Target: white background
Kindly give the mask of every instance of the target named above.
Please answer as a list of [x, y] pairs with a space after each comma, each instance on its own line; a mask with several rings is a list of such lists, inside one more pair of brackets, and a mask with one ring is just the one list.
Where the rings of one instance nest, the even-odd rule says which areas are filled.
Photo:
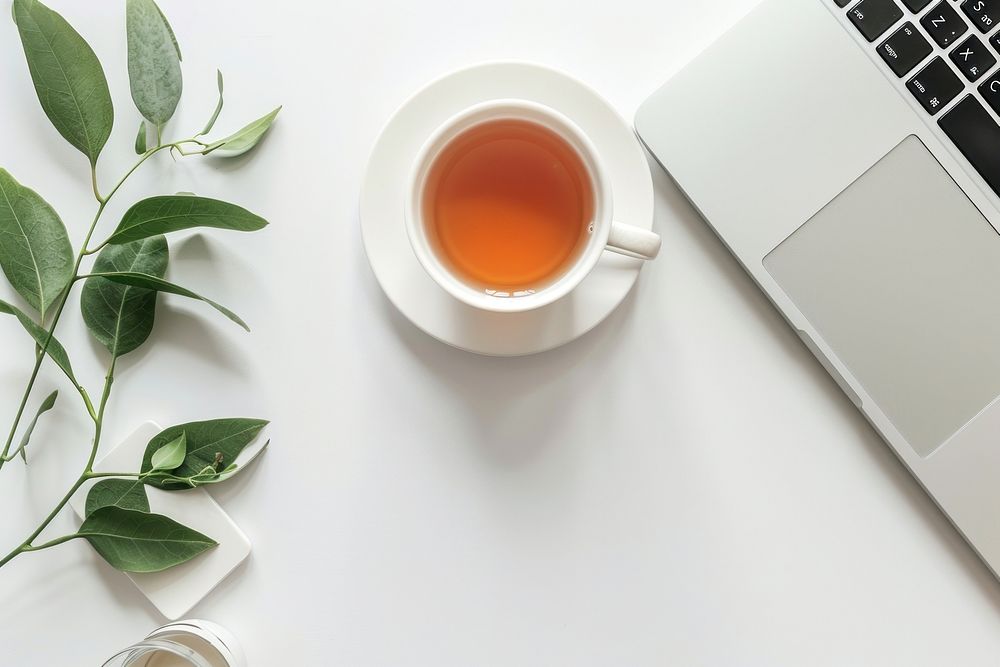
[[[187, 190], [240, 202], [273, 221], [265, 232], [244, 236], [212, 232], [175, 236], [170, 277], [234, 307], [255, 328], [249, 336], [200, 304], [162, 297], [153, 341], [122, 361], [105, 440], [111, 445], [147, 418], [166, 424], [235, 414], [271, 417], [272, 448], [256, 468], [213, 494], [255, 542], [253, 555], [193, 613], [222, 623], [242, 639], [254, 667], [294, 665], [994, 665], [1000, 652], [1000, 587], [665, 178], [655, 173], [657, 228], [665, 249], [621, 308], [600, 328], [563, 349], [525, 359], [484, 359], [444, 347], [416, 330], [387, 304], [366, 264], [360, 241], [356, 201], [368, 150], [393, 109], [425, 82], [453, 69], [491, 59], [524, 59], [560, 68], [599, 89], [627, 118], [653, 89], [753, 6], [754, 0], [616, 2], [575, 0], [286, 2], [161, 0], [184, 51], [185, 98], [170, 131], [179, 136], [201, 126], [214, 104], [214, 67], [226, 72], [227, 103], [218, 127], [227, 131], [283, 102], [279, 123], [256, 153], [235, 163], [161, 156], [122, 191], [101, 229], [108, 232], [128, 203], [149, 194]], [[4, 665], [93, 665], [163, 621], [129, 583], [76, 542], [15, 560], [0, 572], [0, 662]], [[60, 138], [39, 110], [5, 1], [0, 23], [0, 165], [43, 194], [61, 213], [77, 243], [93, 211], [85, 159]], [[33, 404], [54, 386], [64, 389], [58, 405], [37, 430], [27, 469], [17, 461], [0, 471], [0, 546], [5, 553], [35, 526], [83, 467], [90, 435], [77, 398], [48, 366]], [[126, 88], [123, 2], [51, 0], [89, 40], [105, 63], [117, 109], [115, 130], [99, 166], [105, 188], [129, 166], [137, 119]], [[12, 320], [0, 321], [0, 413], [7, 424], [28, 372], [32, 346]], [[97, 393], [107, 353], [89, 341], [74, 304], [59, 332], [86, 384]], [[68, 511], [49, 528], [51, 537], [74, 529]]]

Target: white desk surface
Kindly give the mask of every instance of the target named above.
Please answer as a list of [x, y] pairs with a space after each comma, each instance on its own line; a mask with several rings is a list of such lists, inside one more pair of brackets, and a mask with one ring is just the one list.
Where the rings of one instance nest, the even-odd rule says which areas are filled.
[[[615, 316], [583, 339], [537, 358], [478, 358], [432, 341], [393, 311], [369, 272], [360, 242], [356, 203], [367, 153], [384, 121], [403, 99], [433, 77], [480, 60], [523, 59], [559, 67], [598, 88], [628, 118], [648, 93], [754, 5], [756, 0], [681, 1], [475, 0], [289, 2], [161, 0], [183, 48], [186, 96], [173, 128], [200, 127], [214, 103], [214, 67], [226, 72], [227, 103], [219, 127], [232, 128], [282, 102], [286, 107], [266, 144], [239, 165], [160, 158], [129, 185], [109, 212], [106, 229], [136, 197], [184, 189], [238, 201], [267, 216], [274, 224], [260, 235], [190, 234], [174, 238], [171, 276], [232, 306], [256, 329], [248, 336], [202, 305], [171, 297], [161, 300], [154, 342], [123, 361], [105, 439], [111, 445], [147, 418], [166, 424], [234, 414], [271, 417], [272, 449], [254, 471], [213, 493], [255, 543], [251, 559], [193, 612], [229, 627], [245, 644], [252, 666], [513, 665], [994, 665], [1000, 652], [1000, 587], [663, 175], [655, 173], [657, 224], [665, 249]], [[127, 580], [97, 560], [85, 543], [71, 544], [16, 560], [0, 572], [1, 664], [91, 666], [162, 622]], [[77, 243], [93, 210], [85, 160], [53, 131], [34, 98], [13, 25], [0, 15], [0, 165], [43, 193], [63, 215]], [[47, 512], [85, 461], [89, 433], [73, 394], [67, 391], [36, 433], [27, 470], [17, 461], [0, 472], [1, 539], [6, 552]], [[100, 167], [105, 184], [130, 164], [137, 117], [128, 95], [122, 3], [51, 0], [89, 39], [106, 64], [117, 109], [115, 130]], [[0, 323], [0, 412], [6, 425], [25, 379], [32, 348], [12, 321]], [[75, 307], [60, 334], [87, 385], [99, 386], [105, 354], [89, 342]], [[38, 391], [65, 384], [49, 365]], [[53, 536], [75, 526], [68, 509], [52, 526]]]

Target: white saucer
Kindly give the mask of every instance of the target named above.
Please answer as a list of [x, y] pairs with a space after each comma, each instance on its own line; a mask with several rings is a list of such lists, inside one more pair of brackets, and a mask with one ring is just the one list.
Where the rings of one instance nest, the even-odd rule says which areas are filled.
[[360, 211], [364, 246], [374, 274], [390, 301], [416, 326], [433, 337], [458, 348], [485, 355], [504, 356], [529, 355], [554, 348], [580, 337], [601, 322], [624, 300], [637, 278], [643, 262], [606, 251], [597, 267], [572, 294], [546, 307], [522, 313], [496, 313], [481, 311], [456, 300], [434, 282], [419, 263], [410, 246], [403, 219], [408, 172], [419, 149], [437, 126], [463, 109], [490, 99], [511, 98], [530, 100], [550, 106], [575, 121], [596, 145], [612, 183], [615, 220], [646, 229], [652, 229], [654, 204], [651, 177], [644, 154], [628, 123], [595, 91], [567, 75], [545, 67], [521, 63], [491, 63], [455, 72], [430, 84], [405, 103], [389, 121], [375, 144], [361, 190]]

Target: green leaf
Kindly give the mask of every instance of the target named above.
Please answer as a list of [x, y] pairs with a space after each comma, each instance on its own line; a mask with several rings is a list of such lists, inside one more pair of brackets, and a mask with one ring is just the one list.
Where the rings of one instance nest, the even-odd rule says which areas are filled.
[[214, 126], [220, 114], [224, 104], [223, 91], [224, 87], [223, 80], [223, 76], [221, 70], [217, 70], [217, 82], [219, 97], [215, 110], [204, 128], [197, 136], [201, 136], [210, 132]]
[[[121, 284], [101, 278], [91, 278], [86, 280], [81, 297], [81, 308], [84, 320], [93, 336], [107, 348], [114, 358], [124, 355], [140, 346], [148, 337], [154, 325], [157, 293], [152, 290]], [[154, 276], [161, 276], [165, 274], [168, 262], [168, 247], [165, 237], [157, 236], [121, 246], [108, 246], [99, 255], [94, 265], [95, 272], [135, 271]]]
[[171, 471], [179, 467], [184, 460], [186, 455], [186, 435], [182, 432], [179, 437], [156, 450], [152, 455], [151, 460], [152, 469], [158, 471]]
[[38, 409], [34, 417], [28, 426], [16, 450], [8, 455], [7, 460], [13, 459], [14, 455], [19, 453], [23, 461], [27, 463], [25, 450], [29, 442], [31, 436], [40, 416], [54, 407], [58, 395], [58, 391], [53, 391], [42, 403]]
[[58, 14], [36, 0], [14, 0], [13, 11], [29, 69], [38, 98], [44, 111], [59, 133], [71, 144], [87, 156], [94, 166], [111, 132], [114, 116], [113, 107], [105, 74], [95, 53], [83, 38]]
[[56, 212], [34, 191], [21, 185], [5, 169], [0, 169], [0, 266], [16, 291], [34, 308], [44, 316], [49, 306], [57, 300], [72, 278], [74, 267], [73, 251], [65, 227]]
[[147, 151], [147, 127], [146, 122], [144, 119], [140, 124], [138, 132], [135, 141], [134, 149], [136, 154], [141, 155]]
[[105, 479], [97, 482], [91, 488], [86, 499], [85, 517], [89, 517], [97, 510], [103, 507], [111, 506], [143, 512], [149, 512], [150, 508], [147, 495], [143, 483], [137, 479]]
[[141, 114], [155, 126], [160, 127], [173, 115], [181, 96], [183, 84], [180, 63], [180, 51], [169, 23], [153, 0], [126, 0], [126, 21], [128, 52], [128, 68], [132, 98]]
[[261, 229], [268, 224], [264, 219], [236, 205], [218, 200], [184, 194], [178, 195], [155, 196], [141, 201], [134, 205], [126, 212], [116, 230], [106, 242], [110, 244], [121, 244], [156, 235], [197, 227], [207, 227], [247, 232]]
[[221, 149], [220, 155], [226, 157], [234, 157], [245, 153], [253, 148], [269, 130], [275, 118], [283, 107], [280, 106], [268, 114], [254, 121], [233, 134], [220, 140], [213, 142], [203, 152], [208, 154]]
[[74, 385], [78, 387], [68, 355], [65, 349], [54, 336], [49, 340], [49, 333], [22, 311], [9, 303], [0, 300], [0, 313], [12, 315], [16, 317], [22, 326], [34, 339], [39, 349], [45, 346], [48, 339], [47, 353], [63, 371]]
[[[152, 471], [152, 455], [164, 445], [176, 439], [182, 433], [186, 434], [187, 450], [183, 463], [171, 474], [176, 477], [191, 477], [198, 474], [205, 468], [211, 466], [214, 471], [217, 455], [221, 454], [223, 462], [227, 466], [235, 461], [244, 448], [252, 441], [268, 423], [264, 420], [241, 418], [230, 418], [188, 423], [169, 427], [156, 436], [147, 444], [141, 468], [142, 472]], [[149, 484], [166, 489], [182, 489], [190, 486], [175, 480], [158, 480], [154, 477], [147, 480]]]
[[[164, 280], [156, 276], [138, 272], [125, 271], [115, 272], [96, 271], [88, 275], [98, 277], [124, 285], [150, 290], [169, 293], [205, 302], [232, 321], [249, 332], [249, 328], [243, 320], [229, 309], [216, 302], [201, 296], [187, 289]], [[129, 246], [108, 246], [112, 248]]]
[[96, 510], [85, 519], [76, 535], [88, 540], [98, 553], [115, 569], [130, 572], [157, 572], [184, 563], [218, 544], [212, 539], [165, 516], [109, 505]]

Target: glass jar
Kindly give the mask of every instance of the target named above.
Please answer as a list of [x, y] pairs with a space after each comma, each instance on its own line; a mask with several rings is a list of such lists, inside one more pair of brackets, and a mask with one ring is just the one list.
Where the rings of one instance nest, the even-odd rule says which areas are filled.
[[232, 635], [214, 623], [194, 619], [170, 624], [153, 631], [143, 640], [117, 653], [104, 663], [103, 667], [246, 667], [246, 661], [241, 650]]
[[156, 665], [168, 665], [180, 667], [214, 667], [205, 658], [189, 647], [174, 641], [153, 639], [141, 641], [123, 650], [104, 663], [103, 667], [152, 667]]

